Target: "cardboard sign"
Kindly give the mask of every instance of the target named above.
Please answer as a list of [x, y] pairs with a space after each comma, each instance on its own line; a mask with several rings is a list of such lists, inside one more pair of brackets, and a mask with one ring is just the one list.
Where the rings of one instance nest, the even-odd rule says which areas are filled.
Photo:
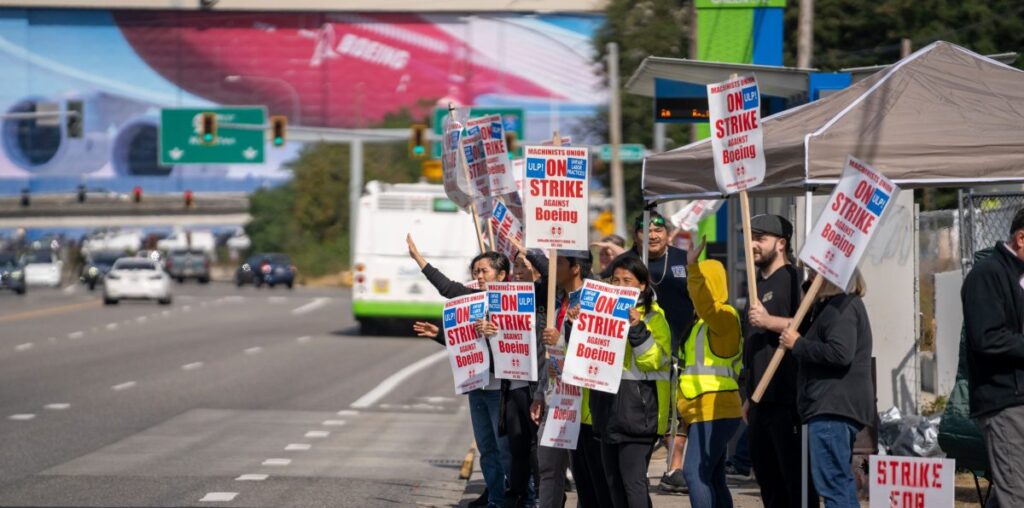
[[447, 197], [463, 210], [467, 210], [471, 203], [471, 190], [462, 166], [460, 146], [465, 118], [465, 111], [456, 108], [443, 118], [443, 128], [442, 150], [443, 184]]
[[537, 357], [535, 301], [534, 287], [532, 283], [513, 282], [509, 283], [488, 283], [487, 292], [491, 321], [495, 323], [499, 330], [498, 334], [489, 338], [493, 362], [495, 378], [515, 380], [537, 381]]
[[672, 224], [683, 231], [693, 232], [698, 230], [699, 224], [703, 219], [712, 215], [720, 208], [723, 202], [722, 200], [694, 200], [689, 203], [670, 217]]
[[582, 388], [559, 382], [554, 382], [551, 395], [547, 397], [547, 409], [542, 436], [539, 445], [554, 448], [574, 450], [577, 446], [581, 422], [582, 396]]
[[454, 380], [456, 394], [462, 394], [486, 386], [489, 382], [489, 366], [490, 360], [488, 347], [482, 335], [478, 333], [475, 323], [486, 316], [487, 294], [480, 292], [452, 299], [445, 303], [443, 314], [443, 332]]
[[480, 129], [476, 128], [468, 129], [460, 141], [464, 160], [467, 168], [471, 194], [475, 197], [486, 197], [491, 195], [489, 184], [490, 179], [487, 166], [487, 161]]
[[639, 296], [639, 289], [615, 286], [587, 279], [584, 284], [580, 300], [580, 314], [572, 326], [562, 377], [562, 382], [574, 385], [615, 394], [620, 384], [623, 368], [623, 362], [629, 325], [629, 309], [635, 307]]
[[869, 463], [869, 491], [871, 508], [950, 508], [954, 506], [955, 474], [955, 461], [951, 459], [942, 459], [871, 455]]
[[516, 191], [515, 179], [512, 171], [511, 162], [505, 141], [502, 120], [500, 115], [491, 115], [467, 120], [467, 132], [471, 137], [478, 131], [486, 160], [487, 170], [489, 177], [489, 185], [490, 195], [502, 195]]
[[588, 237], [589, 230], [588, 217], [589, 152], [587, 148], [526, 146], [525, 153], [524, 207], [527, 248], [585, 250], [589, 248]]
[[899, 188], [872, 167], [850, 156], [847, 162], [840, 180], [833, 192], [798, 257], [809, 267], [840, 288], [847, 289], [851, 277], [873, 236], [879, 229], [885, 213], [895, 201]]
[[765, 177], [765, 163], [760, 112], [760, 96], [755, 76], [740, 76], [726, 81], [707, 85], [712, 143], [716, 181], [720, 191], [724, 194], [733, 194], [759, 185]]
[[495, 201], [490, 216], [491, 225], [495, 235], [495, 241], [496, 245], [494, 250], [507, 256], [510, 260], [514, 260], [518, 254], [518, 250], [514, 246], [513, 240], [521, 245], [523, 241], [523, 230], [521, 222], [515, 216], [509, 208], [499, 201]]

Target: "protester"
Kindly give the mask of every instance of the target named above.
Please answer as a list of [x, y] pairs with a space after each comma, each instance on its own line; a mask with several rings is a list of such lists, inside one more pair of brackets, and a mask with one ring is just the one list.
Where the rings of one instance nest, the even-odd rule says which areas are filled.
[[593, 246], [599, 247], [598, 260], [599, 260], [597, 272], [604, 272], [612, 261], [620, 254], [625, 251], [625, 240], [621, 236], [614, 234], [605, 236], [600, 242], [595, 242]]
[[[648, 226], [648, 268], [658, 304], [664, 311], [672, 333], [671, 353], [677, 359], [682, 340], [692, 332], [694, 307], [687, 290], [687, 251], [670, 246], [668, 242], [668, 224], [664, 217], [655, 211], [651, 211]], [[660, 489], [671, 492], [686, 492], [686, 485], [681, 469], [686, 441], [685, 432], [681, 432], [675, 438], [673, 447], [670, 467], [663, 477], [659, 485]], [[618, 255], [641, 258], [643, 245], [643, 214], [636, 216], [634, 223], [633, 248]], [[599, 241], [598, 246], [614, 249], [614, 244]], [[602, 279], [607, 279], [612, 275], [606, 270], [600, 274]]]
[[687, 443], [683, 471], [689, 490], [689, 499], [693, 508], [730, 508], [734, 505], [726, 483], [725, 463], [728, 444], [742, 420], [737, 378], [741, 369], [742, 341], [739, 313], [728, 302], [728, 288], [724, 266], [716, 260], [698, 261], [705, 246], [703, 239], [687, 256], [688, 290], [696, 309], [697, 320], [684, 345], [682, 358], [683, 366], [679, 379], [678, 405], [680, 418], [687, 426]]
[[[808, 444], [810, 452], [810, 467], [814, 485], [818, 493], [825, 501], [825, 508], [858, 508], [857, 488], [851, 466], [854, 441], [861, 428], [874, 422], [876, 416], [871, 369], [872, 337], [869, 319], [862, 299], [867, 289], [859, 270], [855, 270], [848, 294], [830, 282], [825, 281], [808, 315], [797, 332], [786, 329], [781, 336], [781, 341], [797, 361], [798, 408], [802, 422], [808, 424]], [[812, 280], [819, 275], [812, 273]]]
[[1013, 216], [1007, 242], [997, 242], [989, 256], [978, 261], [964, 280], [961, 292], [966, 338], [971, 417], [978, 419], [983, 432], [993, 477], [992, 492], [988, 506], [1013, 507], [1024, 506], [1024, 398], [1021, 382], [1024, 377], [1024, 268], [1024, 207]]
[[[480, 463], [486, 486], [485, 494], [471, 505], [493, 507], [518, 506], [529, 499], [530, 443], [535, 430], [520, 428], [521, 415], [529, 420], [530, 389], [525, 381], [502, 382], [491, 374], [488, 386], [468, 393], [473, 431], [480, 455]], [[454, 298], [480, 291], [451, 280], [427, 262], [420, 254], [412, 238], [409, 234], [407, 240], [410, 256], [415, 260], [430, 283], [446, 298]], [[471, 273], [482, 289], [489, 282], [505, 281], [510, 271], [510, 263], [504, 255], [494, 252], [485, 252], [475, 257], [470, 264]], [[479, 332], [487, 336], [496, 332], [496, 327], [489, 321], [482, 320], [476, 324]], [[426, 329], [423, 325], [413, 325], [417, 333], [424, 333]], [[510, 497], [506, 499], [506, 478], [508, 479]], [[500, 421], [503, 413], [506, 421]]]
[[[600, 447], [594, 436], [589, 408], [589, 390], [582, 389], [581, 423], [576, 450], [569, 451], [541, 446], [537, 449], [540, 474], [539, 501], [541, 508], [560, 507], [564, 505], [565, 470], [567, 465], [571, 468], [576, 485], [577, 496], [580, 507], [611, 508], [609, 492], [601, 462]], [[543, 329], [542, 335], [546, 345], [566, 345], [572, 324], [573, 309], [578, 309], [579, 300], [585, 278], [589, 277], [592, 260], [590, 251], [573, 251], [559, 250], [556, 267], [556, 284], [559, 290], [553, 310], [556, 314], [555, 327]], [[540, 378], [535, 391], [531, 414], [539, 425], [543, 426], [547, 402], [563, 367], [545, 359], [542, 368], [538, 370]], [[547, 273], [547, 258], [530, 253], [529, 257], [533, 265], [542, 273]], [[538, 314], [538, 323], [546, 322]], [[542, 427], [537, 437], [544, 435]]]
[[[789, 221], [779, 215], [759, 215], [751, 218], [752, 254], [757, 269], [757, 298], [748, 300], [743, 357], [746, 393], [752, 394], [761, 380], [779, 344], [779, 336], [789, 325], [800, 303], [802, 274], [790, 263], [793, 258], [791, 242], [793, 227]], [[797, 404], [797, 364], [793, 355], [785, 355], [759, 403], [752, 405], [747, 401], [743, 406], [752, 464], [759, 486], [765, 508], [786, 508], [801, 505], [801, 424]], [[812, 486], [809, 505], [818, 505]], [[743, 466], [733, 458], [733, 468]]]
[[640, 289], [640, 297], [635, 307], [629, 309], [629, 328], [622, 368], [622, 379], [616, 394], [597, 391], [591, 391], [589, 400], [594, 432], [601, 443], [602, 463], [610, 490], [612, 505], [616, 508], [645, 508], [651, 505], [648, 488], [647, 471], [655, 441], [667, 431], [669, 407], [669, 364], [671, 341], [671, 332], [663, 311], [655, 301], [648, 270], [640, 259], [633, 257], [619, 257], [609, 267], [611, 285]]

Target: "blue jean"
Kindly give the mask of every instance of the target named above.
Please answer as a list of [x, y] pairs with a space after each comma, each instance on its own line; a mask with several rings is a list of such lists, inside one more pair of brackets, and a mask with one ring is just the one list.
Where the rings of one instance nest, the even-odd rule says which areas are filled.
[[509, 451], [507, 438], [498, 436], [498, 429], [500, 398], [500, 390], [475, 390], [468, 393], [473, 433], [480, 456], [480, 465], [488, 492], [488, 500], [490, 504], [500, 506], [504, 503], [506, 471], [510, 470], [511, 458]]
[[689, 487], [689, 497], [692, 508], [732, 508], [733, 504], [730, 492], [726, 483], [725, 466], [728, 444], [742, 420], [738, 418], [729, 418], [689, 424], [687, 434], [687, 445], [684, 460], [683, 474]]
[[856, 484], [851, 468], [853, 446], [857, 434], [861, 426], [846, 418], [836, 416], [826, 415], [811, 418], [808, 422], [808, 444], [810, 452], [810, 468], [815, 488], [825, 503], [825, 508], [859, 508]]

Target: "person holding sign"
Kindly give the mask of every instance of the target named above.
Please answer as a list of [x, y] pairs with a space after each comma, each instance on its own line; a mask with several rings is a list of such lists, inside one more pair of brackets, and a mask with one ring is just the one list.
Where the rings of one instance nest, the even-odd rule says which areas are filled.
[[[797, 332], [788, 327], [782, 334], [780, 340], [798, 362], [798, 407], [802, 421], [808, 425], [811, 475], [817, 492], [825, 501], [825, 508], [859, 508], [856, 483], [850, 466], [855, 438], [860, 429], [874, 422], [876, 415], [871, 369], [872, 339], [870, 323], [862, 298], [866, 291], [864, 280], [857, 268], [853, 273], [850, 291], [845, 292], [830, 281], [824, 281], [809, 313]], [[820, 275], [812, 272], [812, 281]]]
[[698, 318], [683, 346], [682, 360], [683, 366], [679, 379], [678, 409], [680, 419], [686, 427], [687, 441], [683, 470], [683, 475], [689, 488], [689, 498], [693, 508], [732, 508], [732, 498], [726, 483], [725, 467], [727, 447], [741, 420], [741, 408], [738, 379], [741, 368], [742, 342], [739, 312], [728, 303], [728, 287], [724, 265], [715, 260], [698, 261], [707, 241], [702, 239], [698, 246], [687, 254], [687, 288]]
[[628, 310], [629, 327], [622, 365], [622, 377], [617, 393], [611, 394], [596, 390], [590, 391], [590, 406], [594, 431], [601, 443], [601, 458], [611, 495], [612, 505], [616, 508], [644, 508], [651, 505], [648, 488], [647, 471], [655, 442], [668, 430], [671, 332], [663, 310], [657, 305], [648, 269], [639, 258], [626, 256], [616, 259], [608, 267], [612, 274], [609, 280], [612, 285], [638, 289], [641, 293], [636, 305]]

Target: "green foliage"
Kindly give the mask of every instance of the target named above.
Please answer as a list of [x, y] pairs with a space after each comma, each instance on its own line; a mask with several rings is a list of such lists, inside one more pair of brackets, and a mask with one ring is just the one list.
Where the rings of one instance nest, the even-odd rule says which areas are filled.
[[245, 227], [246, 234], [250, 237], [253, 252], [281, 252], [286, 250], [286, 241], [288, 237], [290, 214], [294, 194], [290, 183], [274, 188], [262, 189], [250, 195], [249, 209], [252, 219]]

